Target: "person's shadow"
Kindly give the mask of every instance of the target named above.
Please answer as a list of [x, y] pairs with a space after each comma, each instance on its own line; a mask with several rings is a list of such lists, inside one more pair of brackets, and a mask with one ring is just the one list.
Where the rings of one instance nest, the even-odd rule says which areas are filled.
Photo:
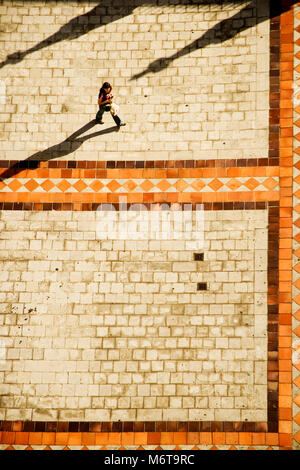
[[114, 126], [95, 132], [82, 136], [83, 133], [93, 128], [97, 124], [96, 120], [92, 120], [79, 129], [60, 143], [52, 146], [44, 150], [35, 153], [26, 159], [16, 163], [1, 174], [0, 181], [11, 177], [19, 173], [25, 168], [33, 169], [38, 168], [41, 161], [47, 161], [68, 155], [78, 150], [83, 143], [88, 140], [95, 137], [119, 131], [119, 126]]

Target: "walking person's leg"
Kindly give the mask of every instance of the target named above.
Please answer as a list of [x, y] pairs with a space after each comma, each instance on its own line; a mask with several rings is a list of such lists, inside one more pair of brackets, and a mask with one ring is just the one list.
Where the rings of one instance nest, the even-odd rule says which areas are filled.
[[112, 116], [117, 126], [120, 126], [121, 125], [121, 121], [120, 119], [117, 115], [113, 115], [112, 113]]
[[126, 125], [118, 115], [119, 110], [119, 106], [117, 104], [113, 103], [111, 106], [111, 110], [110, 111], [113, 118], [115, 122], [118, 127]]
[[103, 107], [101, 106], [100, 106], [98, 111], [96, 115], [96, 121], [101, 124], [103, 124], [102, 117], [103, 119], [103, 115], [105, 111]]
[[111, 113], [112, 116], [115, 122], [118, 127], [123, 126], [124, 126], [126, 125], [127, 124], [123, 122], [119, 116], [115, 114], [115, 115]]

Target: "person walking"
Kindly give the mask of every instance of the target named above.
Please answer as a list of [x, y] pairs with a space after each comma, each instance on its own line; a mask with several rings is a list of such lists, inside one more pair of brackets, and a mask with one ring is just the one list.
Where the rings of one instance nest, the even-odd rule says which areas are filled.
[[119, 107], [113, 103], [113, 97], [111, 93], [112, 87], [109, 82], [104, 82], [100, 89], [98, 97], [98, 101], [99, 109], [96, 115], [96, 122], [103, 125], [103, 116], [104, 112], [110, 112], [115, 122], [118, 127], [127, 125], [120, 118], [117, 114]]

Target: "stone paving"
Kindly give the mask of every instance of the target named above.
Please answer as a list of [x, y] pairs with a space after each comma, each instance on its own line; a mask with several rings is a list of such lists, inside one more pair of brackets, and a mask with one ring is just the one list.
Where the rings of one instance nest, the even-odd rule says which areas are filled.
[[[299, 320], [299, 163], [299, 109], [297, 96], [299, 4], [291, 0], [238, 2], [220, 1], [133, 0], [71, 1], [2, 1], [0, 5], [0, 382], [0, 449], [171, 449], [300, 449]], [[171, 216], [186, 205], [193, 219], [200, 204], [204, 222], [199, 239], [159, 238], [154, 231], [144, 239], [118, 238], [123, 214], [130, 216], [136, 204], [143, 204], [143, 214]], [[109, 80], [127, 126], [117, 130], [108, 112], [101, 126], [94, 121], [99, 87]], [[100, 236], [112, 213], [118, 222], [109, 239]], [[98, 210], [103, 203], [108, 212]]]

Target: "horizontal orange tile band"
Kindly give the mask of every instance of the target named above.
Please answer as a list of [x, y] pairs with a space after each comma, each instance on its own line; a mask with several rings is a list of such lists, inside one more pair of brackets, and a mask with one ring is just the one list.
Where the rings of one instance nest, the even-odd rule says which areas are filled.
[[0, 433], [0, 444], [21, 445], [94, 445], [153, 445], [157, 444], [166, 445], [224, 445], [228, 444], [233, 445], [270, 445], [277, 446], [281, 440], [286, 438], [287, 433], [243, 432], [126, 432], [122, 433], [118, 432], [20, 432], [6, 432], [4, 431]]
[[72, 202], [95, 203], [118, 203], [121, 197], [126, 197], [128, 203], [159, 202], [197, 202], [201, 203], [208, 202], [246, 202], [269, 201], [279, 201], [279, 191], [258, 191], [254, 192], [248, 191], [243, 192], [206, 192], [181, 193], [177, 192], [145, 193], [54, 193], [24, 192], [0, 192], [0, 202], [19, 202], [51, 203]]
[[[263, 166], [261, 167], [239, 167], [217, 168], [196, 168], [148, 169], [87, 169], [53, 169], [49, 168], [25, 169], [16, 170], [15, 175], [7, 176], [9, 178], [97, 178], [185, 178], [208, 178], [217, 177], [221, 178], [236, 177], [262, 177], [279, 176], [279, 166]], [[0, 169], [0, 174], [5, 176], [8, 168]]]

